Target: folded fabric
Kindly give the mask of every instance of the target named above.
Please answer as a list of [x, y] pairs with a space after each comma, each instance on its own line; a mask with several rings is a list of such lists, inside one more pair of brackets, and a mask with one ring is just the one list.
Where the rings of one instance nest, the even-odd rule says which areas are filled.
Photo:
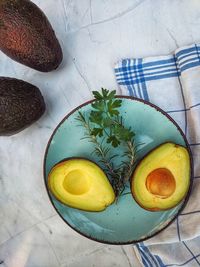
[[144, 266], [200, 266], [200, 257], [198, 262], [200, 243], [200, 238], [195, 238], [200, 236], [200, 203], [199, 199], [200, 191], [200, 100], [200, 44], [195, 44], [190, 46], [177, 49], [173, 55], [155, 57], [132, 59], [124, 59], [117, 63], [115, 67], [115, 73], [117, 81], [121, 90], [122, 94], [134, 96], [151, 102], [157, 105], [167, 112], [180, 126], [185, 133], [192, 151], [194, 163], [194, 182], [192, 192], [188, 204], [175, 221], [166, 229], [159, 234], [143, 243], [138, 244], [135, 248]]

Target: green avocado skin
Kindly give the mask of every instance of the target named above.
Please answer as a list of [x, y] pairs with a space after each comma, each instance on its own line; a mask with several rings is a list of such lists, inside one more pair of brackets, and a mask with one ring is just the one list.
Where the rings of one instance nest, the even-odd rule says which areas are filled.
[[39, 119], [43, 114], [45, 110], [45, 103], [42, 95], [39, 89], [33, 85], [24, 81], [12, 78], [0, 77], [0, 136], [6, 136], [15, 134], [21, 131]]
[[50, 23], [45, 15], [37, 5], [28, 0], [0, 0], [0, 50], [14, 60], [20, 63], [42, 72], [48, 72], [57, 68], [62, 61], [63, 57], [62, 50]]

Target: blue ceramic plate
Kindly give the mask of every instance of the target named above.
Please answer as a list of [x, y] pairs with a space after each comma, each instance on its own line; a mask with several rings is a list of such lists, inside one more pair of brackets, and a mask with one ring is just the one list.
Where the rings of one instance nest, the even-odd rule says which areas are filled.
[[[140, 207], [133, 199], [131, 194], [127, 194], [121, 197], [117, 204], [110, 205], [104, 212], [87, 212], [72, 208], [64, 205], [54, 198], [47, 188], [50, 199], [57, 212], [68, 225], [81, 234], [87, 237], [100, 242], [112, 244], [127, 244], [141, 241], [145, 239], [149, 238], [158, 233], [169, 225], [183, 208], [187, 201], [190, 193], [189, 189], [187, 196], [179, 205], [172, 209], [160, 212], [153, 212], [147, 211]], [[121, 113], [127, 126], [131, 126], [136, 134], [136, 143], [143, 143], [138, 154], [138, 159], [140, 159], [152, 149], [165, 142], [170, 141], [181, 145], [187, 147], [190, 152], [189, 146], [183, 133], [177, 124], [164, 112], [157, 107], [141, 100], [129, 97], [118, 97], [122, 99]], [[65, 158], [72, 157], [85, 157], [98, 163], [98, 158], [92, 153], [93, 149], [93, 144], [89, 143], [87, 139], [81, 140], [84, 135], [84, 128], [77, 126], [76, 119], [78, 111], [87, 112], [91, 110], [91, 102], [87, 102], [73, 111], [64, 118], [55, 130], [50, 139], [46, 150], [44, 162], [44, 173], [45, 183], [47, 187], [47, 177], [50, 170], [54, 165]], [[127, 192], [130, 192], [130, 188], [127, 188]]]

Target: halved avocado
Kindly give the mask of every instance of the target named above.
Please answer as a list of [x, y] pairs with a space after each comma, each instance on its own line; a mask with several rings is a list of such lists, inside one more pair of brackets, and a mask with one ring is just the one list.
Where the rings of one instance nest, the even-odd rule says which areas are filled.
[[87, 211], [101, 211], [114, 202], [115, 196], [113, 189], [107, 177], [100, 167], [94, 163], [90, 161], [85, 159], [75, 158], [71, 158], [59, 163], [53, 167], [49, 174], [48, 179], [48, 186], [53, 195], [61, 202], [71, 207]]
[[182, 199], [186, 196], [190, 185], [190, 159], [188, 151], [185, 147], [172, 143], [164, 143], [152, 151], [139, 163], [134, 172], [131, 178], [131, 188], [132, 194], [134, 198], [139, 205], [145, 209], [152, 211], [156, 211], [169, 209], [175, 206], [180, 203]]

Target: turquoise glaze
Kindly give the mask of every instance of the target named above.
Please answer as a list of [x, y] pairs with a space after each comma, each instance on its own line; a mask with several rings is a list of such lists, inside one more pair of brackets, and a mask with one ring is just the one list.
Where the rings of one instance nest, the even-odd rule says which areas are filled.
[[[140, 207], [133, 199], [131, 193], [121, 197], [117, 204], [113, 204], [102, 212], [86, 212], [71, 208], [62, 204], [58, 201], [48, 192], [51, 200], [57, 211], [64, 221], [77, 231], [84, 235], [97, 241], [115, 244], [121, 244], [137, 242], [143, 239], [148, 238], [155, 234], [162, 229], [171, 221], [175, 218], [184, 204], [184, 200], [176, 207], [170, 210], [161, 212], [153, 212], [147, 211]], [[174, 123], [163, 113], [152, 106], [136, 99], [126, 98], [122, 98], [122, 103], [121, 112], [127, 126], [131, 126], [135, 132], [136, 136], [135, 140], [136, 144], [141, 143], [140, 150], [137, 155], [139, 160], [152, 149], [165, 142], [170, 141], [187, 147], [186, 141], [183, 135]], [[81, 140], [84, 135], [84, 128], [77, 126], [78, 122], [75, 119], [77, 115], [77, 109], [64, 119], [54, 132], [47, 147], [44, 163], [45, 182], [47, 183], [47, 177], [50, 170], [53, 166], [64, 158], [73, 157], [84, 157], [92, 160], [98, 163], [98, 158], [92, 154], [93, 149], [93, 145], [85, 139]], [[90, 103], [78, 109], [86, 113], [92, 108]], [[125, 191], [130, 193], [130, 187]]]

